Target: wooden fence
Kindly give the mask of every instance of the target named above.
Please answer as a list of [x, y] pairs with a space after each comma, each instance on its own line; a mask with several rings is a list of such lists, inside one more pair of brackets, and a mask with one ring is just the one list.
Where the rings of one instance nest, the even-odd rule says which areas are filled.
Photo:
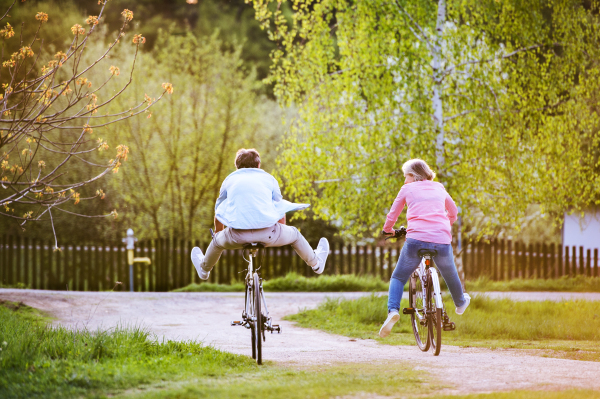
[[556, 246], [555, 244], [527, 244], [520, 242], [514, 242], [510, 240], [493, 240], [486, 242], [481, 241], [468, 243], [462, 255], [466, 279], [474, 279], [483, 275], [493, 280], [507, 280], [519, 278], [556, 278], [564, 276], [573, 277], [579, 275], [599, 277], [599, 263], [598, 248], [593, 250], [575, 246], [569, 247]]
[[[126, 251], [123, 244], [115, 242], [75, 243], [61, 246], [61, 251], [53, 251], [53, 245], [49, 242], [5, 235], [0, 238], [0, 282], [5, 286], [22, 286], [40, 289], [92, 291], [116, 289], [127, 290], [129, 286], [129, 276]], [[577, 275], [598, 276], [598, 249], [592, 251], [574, 247], [570, 248], [551, 245], [531, 245], [504, 240], [488, 242], [469, 242], [461, 254], [466, 278], [471, 280], [484, 275], [494, 280], [502, 280], [520, 278], [552, 278]], [[140, 241], [136, 246], [135, 256], [147, 256], [153, 261], [151, 265], [136, 265], [134, 269], [134, 286], [136, 291], [168, 291], [199, 281], [189, 256], [192, 246], [207, 247], [207, 242], [181, 241], [170, 239]], [[381, 246], [332, 243], [325, 274], [350, 274], [369, 275], [388, 280], [400, 253], [402, 242]], [[306, 276], [314, 276], [313, 272], [295, 253], [290, 246], [276, 248], [268, 248], [262, 261], [262, 276], [266, 279], [283, 276], [292, 271]], [[210, 282], [227, 284], [242, 280], [245, 263], [240, 250], [225, 251], [211, 274]]]

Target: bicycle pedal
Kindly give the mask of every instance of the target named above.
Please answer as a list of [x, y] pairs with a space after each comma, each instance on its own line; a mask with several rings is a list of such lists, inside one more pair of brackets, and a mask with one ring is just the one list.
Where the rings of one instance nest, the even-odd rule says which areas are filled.
[[244, 324], [242, 321], [231, 321], [231, 326], [240, 326]]
[[281, 332], [281, 327], [278, 325], [272, 325], [271, 329], [270, 329], [272, 334], [276, 330], [279, 335]]
[[410, 315], [414, 314], [415, 313], [415, 309], [413, 308], [403, 308], [403, 314]]
[[455, 330], [455, 323], [453, 322], [443, 323], [443, 330], [446, 331], [451, 331]]

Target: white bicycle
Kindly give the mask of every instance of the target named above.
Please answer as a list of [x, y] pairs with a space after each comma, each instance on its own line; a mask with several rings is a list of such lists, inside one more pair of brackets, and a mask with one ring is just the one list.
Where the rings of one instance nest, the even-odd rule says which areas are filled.
[[[442, 331], [455, 331], [455, 323], [451, 322], [446, 312], [441, 292], [439, 273], [432, 259], [437, 255], [437, 251], [422, 249], [417, 252], [421, 260], [419, 266], [411, 275], [409, 282], [409, 307], [403, 309], [403, 314], [411, 315], [411, 323], [417, 346], [425, 352], [432, 348], [434, 356], [438, 356], [441, 350]], [[402, 227], [388, 238], [399, 238], [406, 235], [406, 229]]]

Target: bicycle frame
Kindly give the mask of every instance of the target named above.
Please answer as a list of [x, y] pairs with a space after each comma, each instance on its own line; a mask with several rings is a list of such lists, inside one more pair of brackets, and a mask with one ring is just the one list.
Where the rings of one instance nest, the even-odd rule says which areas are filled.
[[[427, 281], [427, 275], [431, 276], [432, 287], [433, 291], [432, 293], [436, 304], [436, 308], [443, 309], [444, 305], [442, 300], [440, 284], [439, 275], [436, 268], [431, 265], [427, 266], [427, 261], [432, 262], [432, 258], [428, 255], [422, 256], [422, 258], [417, 271], [422, 284], [423, 298], [427, 298], [427, 293], [426, 291], [428, 286]], [[419, 314], [419, 318], [421, 319], [425, 316]]]
[[[270, 316], [262, 287], [262, 279], [259, 287], [253, 287], [254, 283], [253, 274], [255, 273], [253, 259], [257, 256], [259, 249], [250, 249], [248, 259], [246, 259], [248, 263], [247, 273], [245, 278], [247, 287], [259, 290], [263, 308], [264, 306], [263, 317], [265, 327], [262, 331], [267, 330], [271, 332], [275, 331], [280, 332], [280, 328], [278, 325], [274, 327], [272, 323], [272, 319]], [[256, 314], [249, 317], [248, 309], [252, 308], [252, 295], [248, 296], [248, 290], [246, 290], [245, 310], [243, 315], [245, 322], [243, 326], [247, 328], [251, 328], [250, 323], [257, 320]]]

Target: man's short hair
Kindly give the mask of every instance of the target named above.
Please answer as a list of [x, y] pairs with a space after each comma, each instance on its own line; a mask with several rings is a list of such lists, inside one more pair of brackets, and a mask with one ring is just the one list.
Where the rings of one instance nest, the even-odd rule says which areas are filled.
[[260, 164], [260, 156], [257, 150], [253, 149], [246, 149], [242, 148], [237, 151], [235, 159], [235, 165], [237, 169], [246, 168], [259, 168]]

